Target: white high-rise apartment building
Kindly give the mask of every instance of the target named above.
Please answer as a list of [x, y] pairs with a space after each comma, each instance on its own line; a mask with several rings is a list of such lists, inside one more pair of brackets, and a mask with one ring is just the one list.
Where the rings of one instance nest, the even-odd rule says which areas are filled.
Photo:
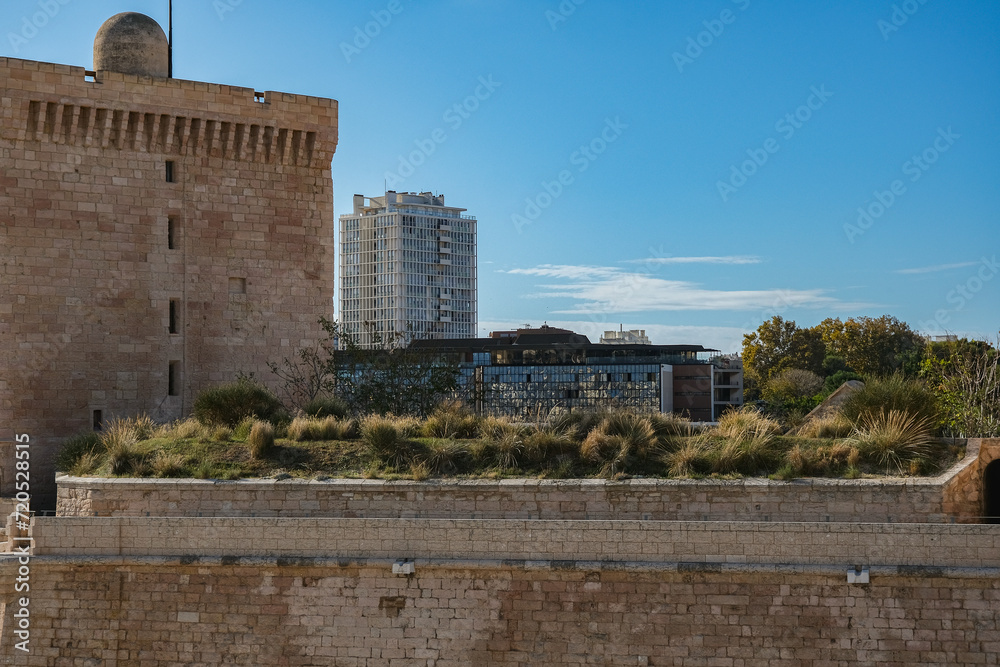
[[340, 250], [339, 321], [343, 330], [356, 336], [359, 342], [366, 345], [366, 322], [382, 334], [405, 333], [416, 338], [472, 338], [477, 333], [477, 220], [463, 214], [467, 209], [445, 206], [443, 195], [387, 192], [381, 197], [354, 196], [354, 212], [340, 216]]

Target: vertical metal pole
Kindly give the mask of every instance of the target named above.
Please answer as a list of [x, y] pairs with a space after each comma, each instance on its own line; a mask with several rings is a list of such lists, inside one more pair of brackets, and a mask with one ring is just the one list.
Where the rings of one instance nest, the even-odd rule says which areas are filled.
[[172, 0], [169, 0], [168, 5], [168, 78], [172, 78], [173, 74], [173, 60], [172, 55], [173, 32], [172, 9]]

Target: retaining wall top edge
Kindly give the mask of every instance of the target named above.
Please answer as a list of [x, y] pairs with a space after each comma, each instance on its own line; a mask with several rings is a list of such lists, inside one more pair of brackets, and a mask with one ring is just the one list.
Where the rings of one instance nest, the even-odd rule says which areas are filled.
[[405, 528], [410, 526], [431, 529], [446, 527], [465, 528], [488, 526], [500, 529], [520, 528], [525, 531], [554, 529], [577, 530], [634, 530], [653, 531], [673, 528], [694, 531], [771, 532], [847, 533], [877, 534], [882, 533], [1000, 534], [1000, 524], [884, 523], [701, 521], [526, 519], [456, 519], [299, 517], [89, 517], [77, 516], [53, 517], [45, 516], [32, 519], [37, 530], [51, 527], [84, 525], [96, 528], [102, 526], [161, 525], [170, 526], [313, 526], [348, 524]]
[[190, 478], [159, 479], [155, 478], [109, 478], [56, 476], [57, 486], [71, 488], [90, 488], [130, 486], [159, 486], [166, 487], [189, 486], [212, 487], [228, 486], [269, 488], [282, 487], [307, 487], [316, 489], [361, 488], [381, 487], [387, 489], [457, 488], [462, 489], [530, 488], [534, 490], [602, 487], [608, 490], [644, 490], [660, 488], [691, 487], [715, 488], [720, 487], [780, 488], [796, 487], [847, 487], [868, 488], [914, 486], [938, 487], [962, 468], [952, 467], [947, 475], [923, 478], [833, 479], [827, 478], [803, 478], [791, 480], [773, 480], [765, 478], [751, 478], [736, 480], [641, 479], [623, 480], [585, 479], [559, 480], [521, 479], [489, 480], [382, 480], [343, 478], [311, 479], [280, 479], [205, 480]]

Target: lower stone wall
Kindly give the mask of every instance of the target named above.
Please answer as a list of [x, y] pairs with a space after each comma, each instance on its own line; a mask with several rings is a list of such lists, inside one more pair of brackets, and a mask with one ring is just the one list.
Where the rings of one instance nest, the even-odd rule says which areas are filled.
[[1000, 567], [1000, 525], [600, 521], [474, 520], [444, 519], [136, 518], [34, 517], [33, 526], [35, 556], [122, 557], [172, 556], [247, 557], [319, 557], [488, 561], [515, 560], [547, 562], [671, 563], [688, 562], [856, 566], [860, 565], [931, 567]]
[[[424, 566], [412, 577], [393, 576], [384, 565], [361, 562], [314, 564], [274, 561], [252, 565], [218, 562], [36, 559], [32, 561], [30, 654], [13, 649], [13, 601], [5, 585], [0, 647], [3, 664], [33, 666], [68, 665], [170, 667], [185, 665], [278, 665], [292, 667], [432, 666], [645, 665], [709, 665], [727, 667], [876, 664], [897, 667], [996, 664], [1000, 649], [1000, 580], [992, 573], [984, 577], [875, 573], [868, 585], [847, 584], [842, 573], [792, 571], [720, 571], [694, 566], [685, 570], [639, 571], [597, 567], [532, 568], [517, 564], [487, 567]], [[6, 584], [10, 565], [0, 562]]]

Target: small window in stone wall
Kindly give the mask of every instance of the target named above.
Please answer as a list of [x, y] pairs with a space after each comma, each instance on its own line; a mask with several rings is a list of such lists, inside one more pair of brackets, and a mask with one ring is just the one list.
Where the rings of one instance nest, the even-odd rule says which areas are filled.
[[175, 299], [171, 299], [169, 302], [169, 322], [168, 329], [170, 334], [179, 334], [179, 301]]
[[167, 223], [167, 246], [169, 250], [176, 249], [177, 233], [177, 221], [175, 217], [169, 217]]
[[246, 279], [239, 277], [229, 277], [229, 294], [246, 294]]
[[168, 396], [177, 396], [179, 388], [179, 361], [170, 361], [168, 367]]
[[93, 410], [92, 415], [92, 426], [94, 431], [98, 431], [102, 430], [103, 426], [103, 414], [102, 410]]
[[176, 182], [175, 163], [174, 161], [165, 161], [165, 178], [166, 182], [171, 183]]

